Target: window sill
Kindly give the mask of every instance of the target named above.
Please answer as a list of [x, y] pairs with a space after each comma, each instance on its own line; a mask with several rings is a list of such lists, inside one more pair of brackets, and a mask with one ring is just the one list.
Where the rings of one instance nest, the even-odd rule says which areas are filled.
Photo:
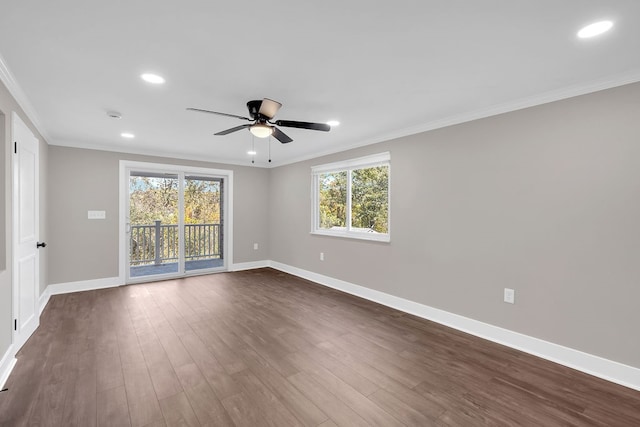
[[361, 233], [355, 232], [344, 232], [324, 230], [315, 230], [310, 232], [310, 234], [314, 235], [334, 237], [361, 240], [365, 240], [372, 241], [390, 243], [390, 234]]

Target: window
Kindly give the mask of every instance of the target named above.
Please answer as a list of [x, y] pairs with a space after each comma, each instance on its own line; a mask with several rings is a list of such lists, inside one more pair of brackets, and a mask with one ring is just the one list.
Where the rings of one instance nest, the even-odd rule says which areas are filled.
[[390, 157], [389, 152], [371, 156], [312, 167], [313, 197], [312, 233], [317, 234], [390, 242], [389, 209]]

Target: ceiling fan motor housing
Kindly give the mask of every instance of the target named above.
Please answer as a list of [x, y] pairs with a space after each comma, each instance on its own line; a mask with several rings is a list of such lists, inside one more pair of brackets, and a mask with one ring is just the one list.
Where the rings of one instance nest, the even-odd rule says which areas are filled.
[[247, 102], [247, 106], [250, 115], [253, 120], [257, 120], [261, 119], [266, 120], [269, 118], [263, 116], [259, 114], [259, 112], [262, 102], [262, 100], [254, 100]]

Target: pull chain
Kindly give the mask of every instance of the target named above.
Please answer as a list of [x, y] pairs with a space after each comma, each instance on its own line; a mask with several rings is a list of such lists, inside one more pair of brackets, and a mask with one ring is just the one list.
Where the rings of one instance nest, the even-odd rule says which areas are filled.
[[255, 136], [252, 135], [252, 164], [255, 164], [255, 153], [256, 155], [255, 146]]

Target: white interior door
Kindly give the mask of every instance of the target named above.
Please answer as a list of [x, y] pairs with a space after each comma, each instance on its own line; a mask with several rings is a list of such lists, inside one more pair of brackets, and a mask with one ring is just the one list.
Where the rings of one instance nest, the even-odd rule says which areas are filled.
[[12, 141], [14, 144], [13, 165], [13, 291], [14, 336], [13, 340], [16, 352], [35, 330], [39, 323], [39, 315], [37, 306], [39, 293], [39, 258], [38, 253], [39, 217], [39, 144], [37, 139], [15, 112], [12, 116]]

